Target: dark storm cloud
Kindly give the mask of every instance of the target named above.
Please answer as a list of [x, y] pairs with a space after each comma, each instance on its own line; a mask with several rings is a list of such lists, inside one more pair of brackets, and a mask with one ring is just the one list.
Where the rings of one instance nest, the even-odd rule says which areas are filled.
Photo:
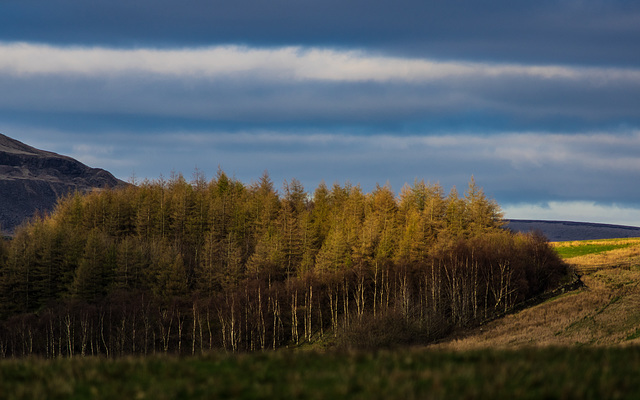
[[508, 0], [486, 2], [450, 0], [432, 1], [413, 0], [387, 1], [356, 0], [347, 2], [335, 0], [316, 1], [264, 0], [214, 1], [204, 0], [178, 1], [171, 0], [99, 1], [70, 0], [51, 1], [22, 0], [2, 2], [0, 6], [0, 37], [9, 41], [27, 41], [63, 44], [91, 44], [125, 46], [186, 46], [237, 43], [262, 46], [302, 45], [359, 48], [368, 48], [389, 53], [450, 59], [465, 59], [547, 63], [604, 65], [639, 65], [640, 53], [634, 50], [640, 39], [640, 3], [631, 1], [576, 0], [527, 2]]
[[129, 129], [134, 126], [151, 129], [204, 129], [208, 128], [243, 129], [259, 127], [287, 129], [318, 127], [332, 128], [351, 127], [371, 133], [391, 130], [418, 133], [473, 129], [483, 134], [499, 130], [579, 131], [640, 125], [640, 79], [633, 77], [605, 83], [587, 78], [545, 78], [524, 75], [490, 76], [458, 76], [412, 81], [395, 80], [363, 81], [263, 78], [250, 73], [214, 78], [193, 76], [179, 77], [137, 72], [133, 73], [88, 75], [50, 74], [20, 75], [0, 74], [0, 115], [13, 122], [28, 121], [66, 129], [84, 129], [94, 121], [94, 131], [108, 126]]

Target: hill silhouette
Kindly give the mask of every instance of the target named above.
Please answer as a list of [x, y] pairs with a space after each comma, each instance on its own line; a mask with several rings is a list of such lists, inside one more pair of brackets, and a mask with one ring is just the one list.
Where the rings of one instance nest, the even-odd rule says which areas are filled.
[[47, 212], [51, 211], [59, 197], [74, 191], [86, 192], [97, 188], [114, 187], [127, 184], [103, 169], [89, 167], [72, 158], [47, 151], [37, 149], [4, 135], [0, 134], [0, 228], [3, 234], [11, 234], [18, 225], [30, 218], [37, 212]]
[[565, 221], [531, 220], [513, 220], [507, 220], [507, 228], [517, 232], [523, 232], [538, 231], [545, 235], [551, 241], [591, 240], [600, 239], [626, 238], [633, 237], [640, 237], [640, 227], [607, 224]]

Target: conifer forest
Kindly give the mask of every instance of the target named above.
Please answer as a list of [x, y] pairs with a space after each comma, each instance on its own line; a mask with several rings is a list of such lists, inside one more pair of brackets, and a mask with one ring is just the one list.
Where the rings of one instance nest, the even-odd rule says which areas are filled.
[[132, 184], [122, 188], [72, 194], [60, 199], [52, 214], [41, 215], [20, 227], [12, 238], [0, 242], [0, 357], [40, 356], [49, 357], [147, 355], [161, 353], [188, 355], [216, 350], [253, 351], [322, 343], [364, 348], [433, 342], [459, 329], [476, 325], [512, 309], [515, 305], [561, 285], [569, 278], [569, 270], [541, 235], [514, 233], [504, 229], [500, 207], [486, 196], [472, 178], [464, 194], [420, 181], [402, 188], [399, 196], [387, 186], [377, 186], [370, 194], [351, 184], [320, 185], [310, 193], [295, 178], [278, 189], [266, 173], [254, 183], [244, 184], [219, 171], [210, 181], [197, 171], [190, 181], [178, 173], [170, 178]]

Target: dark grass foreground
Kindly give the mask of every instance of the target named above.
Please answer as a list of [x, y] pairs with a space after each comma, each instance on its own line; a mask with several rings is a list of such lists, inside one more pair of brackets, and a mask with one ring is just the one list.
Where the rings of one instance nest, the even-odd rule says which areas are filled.
[[575, 347], [504, 351], [488, 350], [457, 353], [419, 350], [371, 353], [325, 353], [284, 351], [241, 355], [220, 354], [193, 358], [131, 358], [111, 360], [96, 358], [45, 360], [7, 360], [0, 362], [0, 397], [10, 399], [32, 398], [43, 399], [83, 399], [264, 398], [359, 398], [363, 399], [466, 398], [530, 398], [593, 399], [640, 398], [640, 348], [593, 348]]

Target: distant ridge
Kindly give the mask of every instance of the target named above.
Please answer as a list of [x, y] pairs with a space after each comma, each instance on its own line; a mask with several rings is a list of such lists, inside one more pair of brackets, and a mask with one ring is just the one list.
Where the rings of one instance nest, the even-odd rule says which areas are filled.
[[12, 234], [15, 228], [26, 220], [32, 217], [37, 211], [48, 212], [52, 210], [59, 197], [76, 190], [84, 192], [99, 188], [123, 186], [127, 184], [116, 178], [106, 170], [89, 167], [72, 158], [47, 151], [37, 149], [4, 135], [0, 134], [0, 229], [3, 234]]
[[510, 229], [517, 232], [524, 232], [537, 231], [541, 232], [551, 241], [591, 240], [598, 239], [626, 238], [633, 237], [640, 237], [640, 227], [596, 223], [565, 221], [531, 220], [522, 220], [513, 219], [509, 220], [505, 220], [507, 223], [506, 228]]

